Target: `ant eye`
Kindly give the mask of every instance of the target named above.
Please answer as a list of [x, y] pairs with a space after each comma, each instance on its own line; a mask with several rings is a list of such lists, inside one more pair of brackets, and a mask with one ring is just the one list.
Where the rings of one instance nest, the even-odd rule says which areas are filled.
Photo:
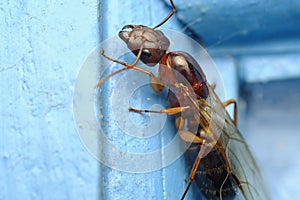
[[125, 25], [122, 29], [121, 31], [124, 32], [131, 32], [134, 28], [134, 26], [132, 25]]
[[151, 56], [151, 52], [147, 49], [143, 49], [142, 54], [143, 57], [150, 57]]

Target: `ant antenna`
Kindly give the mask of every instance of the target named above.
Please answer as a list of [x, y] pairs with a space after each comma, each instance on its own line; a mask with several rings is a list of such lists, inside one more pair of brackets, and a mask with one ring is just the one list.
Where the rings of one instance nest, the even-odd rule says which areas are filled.
[[168, 15], [168, 16], [163, 19], [159, 24], [152, 28], [155, 29], [159, 27], [165, 23], [165, 22], [169, 20], [176, 11], [175, 5], [174, 4], [172, 0], [170, 0], [170, 2], [172, 6], [172, 10]]

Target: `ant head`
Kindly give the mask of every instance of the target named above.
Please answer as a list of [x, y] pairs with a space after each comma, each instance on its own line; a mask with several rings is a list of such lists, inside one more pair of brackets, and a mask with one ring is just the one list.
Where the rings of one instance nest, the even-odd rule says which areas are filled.
[[153, 66], [157, 64], [170, 46], [170, 42], [167, 38], [161, 31], [141, 25], [125, 25], [119, 33], [119, 37], [125, 42], [130, 50], [137, 56], [141, 48], [142, 48], [140, 59], [142, 62], [149, 66]]

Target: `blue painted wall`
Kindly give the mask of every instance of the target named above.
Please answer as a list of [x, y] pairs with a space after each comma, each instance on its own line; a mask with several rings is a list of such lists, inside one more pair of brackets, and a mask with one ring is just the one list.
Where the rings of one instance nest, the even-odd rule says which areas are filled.
[[85, 58], [99, 41], [99, 34], [98, 15], [99, 1], [73, 1], [69, 0], [55, 1], [30, 1], [1, 1], [0, 6], [0, 31], [1, 35], [0, 44], [1, 48], [0, 59], [1, 106], [0, 111], [1, 115], [0, 132], [0, 199], [97, 199], [99, 188], [99, 163], [93, 159], [83, 146], [76, 132], [72, 111], [73, 92], [77, 74]]

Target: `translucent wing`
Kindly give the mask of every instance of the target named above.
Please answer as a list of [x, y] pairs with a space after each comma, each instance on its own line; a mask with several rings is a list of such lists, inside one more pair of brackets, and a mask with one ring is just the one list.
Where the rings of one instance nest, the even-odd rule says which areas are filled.
[[242, 194], [236, 194], [236, 198], [241, 199], [262, 199], [260, 200], [270, 199], [264, 185], [260, 172], [253, 156], [252, 155], [250, 150], [243, 137], [237, 128], [234, 124], [231, 118], [222, 104], [220, 100], [212, 88], [210, 88], [209, 97], [204, 101], [209, 105], [205, 105], [210, 109], [202, 110], [200, 105], [200, 112], [201, 114], [205, 113], [206, 120], [211, 121], [210, 125], [212, 130], [216, 133], [213, 135], [220, 136], [216, 145], [220, 145], [219, 149], [224, 149], [232, 175], [236, 177]]

